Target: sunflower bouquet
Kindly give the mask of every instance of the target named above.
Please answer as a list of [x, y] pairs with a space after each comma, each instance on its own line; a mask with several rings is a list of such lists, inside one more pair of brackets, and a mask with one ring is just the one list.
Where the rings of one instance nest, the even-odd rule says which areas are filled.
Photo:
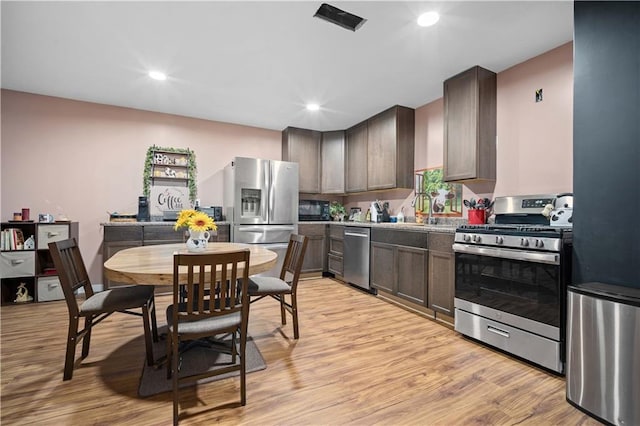
[[190, 230], [197, 231], [218, 230], [214, 220], [210, 216], [203, 212], [190, 209], [185, 209], [180, 212], [175, 224], [174, 229], [177, 230], [183, 228], [187, 228]]

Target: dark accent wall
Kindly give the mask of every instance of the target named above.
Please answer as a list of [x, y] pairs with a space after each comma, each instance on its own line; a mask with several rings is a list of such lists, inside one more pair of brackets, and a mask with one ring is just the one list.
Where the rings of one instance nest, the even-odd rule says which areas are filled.
[[594, 281], [640, 288], [640, 7], [640, 2], [576, 1], [574, 5], [574, 117], [573, 126], [574, 148], [574, 217], [573, 283], [579, 283]]

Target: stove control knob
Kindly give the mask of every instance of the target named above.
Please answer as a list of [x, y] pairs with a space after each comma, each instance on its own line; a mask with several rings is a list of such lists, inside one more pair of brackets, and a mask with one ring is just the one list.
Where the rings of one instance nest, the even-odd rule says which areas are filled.
[[474, 235], [473, 238], [473, 242], [479, 243], [481, 242], [481, 238], [480, 235]]
[[463, 239], [465, 242], [469, 242], [471, 240], [471, 236], [467, 234], [465, 234], [463, 235]]
[[502, 236], [496, 236], [495, 241], [496, 244], [503, 244], [504, 241]]
[[525, 247], [529, 246], [529, 242], [527, 238], [521, 238], [520, 244]]
[[535, 247], [540, 248], [542, 248], [544, 246], [544, 242], [542, 240], [536, 239], [535, 242]]

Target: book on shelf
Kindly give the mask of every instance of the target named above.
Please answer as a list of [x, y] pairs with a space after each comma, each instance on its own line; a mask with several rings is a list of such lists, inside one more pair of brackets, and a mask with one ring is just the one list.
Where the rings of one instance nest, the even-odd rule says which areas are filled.
[[21, 230], [16, 228], [8, 228], [2, 231], [1, 240], [1, 250], [24, 250], [24, 236]]

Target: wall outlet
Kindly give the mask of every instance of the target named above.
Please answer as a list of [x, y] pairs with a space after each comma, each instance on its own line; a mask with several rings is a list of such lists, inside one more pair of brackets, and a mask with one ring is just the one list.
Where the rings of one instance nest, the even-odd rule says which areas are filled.
[[543, 89], [541, 88], [539, 89], [537, 89], [535, 93], [535, 102], [541, 102], [543, 99]]

